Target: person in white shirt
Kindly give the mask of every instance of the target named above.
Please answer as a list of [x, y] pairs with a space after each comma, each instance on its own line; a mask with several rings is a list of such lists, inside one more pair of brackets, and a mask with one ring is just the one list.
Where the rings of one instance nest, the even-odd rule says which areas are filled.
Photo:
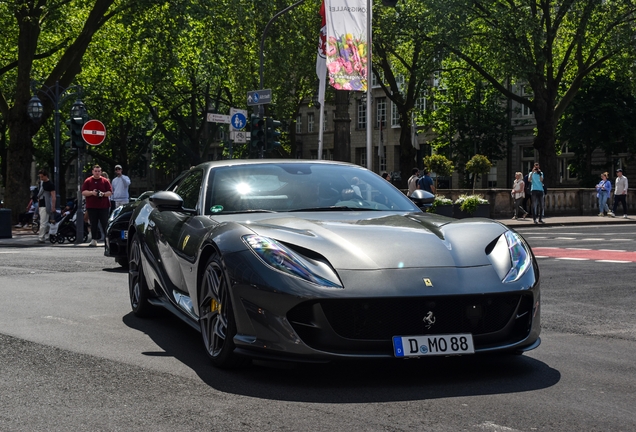
[[131, 183], [131, 181], [129, 177], [123, 174], [122, 167], [121, 165], [115, 165], [115, 176], [111, 182], [113, 190], [112, 198], [112, 202], [115, 208], [121, 205], [127, 204], [129, 201], [129, 194], [128, 189]]
[[627, 218], [627, 207], [626, 198], [628, 190], [628, 179], [623, 174], [622, 169], [617, 169], [616, 172], [617, 176], [615, 182], [615, 188], [613, 208], [611, 213], [608, 214], [614, 218], [619, 202], [622, 204], [623, 212], [623, 218]]
[[412, 176], [409, 178], [407, 183], [408, 187], [408, 191], [407, 196], [411, 196], [411, 195], [417, 188], [417, 183], [419, 179], [418, 174], [420, 169], [416, 168], [412, 168]]

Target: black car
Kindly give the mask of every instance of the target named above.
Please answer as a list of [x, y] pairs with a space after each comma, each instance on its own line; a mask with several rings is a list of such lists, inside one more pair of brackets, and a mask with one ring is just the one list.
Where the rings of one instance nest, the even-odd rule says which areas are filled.
[[132, 309], [136, 316], [147, 316], [154, 307], [164, 307], [200, 331], [212, 363], [220, 367], [235, 367], [250, 357], [318, 361], [359, 358], [403, 358], [491, 353], [522, 353], [540, 345], [540, 286], [538, 265], [524, 238], [501, 223], [488, 219], [454, 219], [423, 212], [396, 188], [377, 175], [356, 165], [324, 161], [270, 160], [237, 160], [206, 163], [192, 168], [172, 191], [159, 191], [135, 206], [128, 230], [129, 248], [129, 290]]
[[124, 267], [128, 268], [128, 256], [127, 252], [128, 244], [128, 240], [127, 236], [130, 219], [135, 208], [145, 199], [152, 195], [154, 191], [146, 191], [137, 198], [122, 206], [117, 207], [111, 214], [109, 218], [106, 233], [105, 248], [104, 255], [108, 257], [114, 257], [117, 263]]

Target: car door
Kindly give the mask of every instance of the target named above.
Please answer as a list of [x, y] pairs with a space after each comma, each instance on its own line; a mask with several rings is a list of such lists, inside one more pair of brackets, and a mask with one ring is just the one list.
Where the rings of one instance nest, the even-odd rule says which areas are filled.
[[154, 222], [157, 249], [164, 277], [173, 288], [186, 293], [188, 291], [182, 270], [181, 260], [186, 259], [182, 251], [187, 244], [184, 239], [187, 235], [189, 221], [202, 213], [199, 203], [203, 181], [203, 169], [193, 169], [186, 176], [173, 190], [182, 198], [184, 211], [165, 210], [161, 211], [155, 209], [151, 216]]

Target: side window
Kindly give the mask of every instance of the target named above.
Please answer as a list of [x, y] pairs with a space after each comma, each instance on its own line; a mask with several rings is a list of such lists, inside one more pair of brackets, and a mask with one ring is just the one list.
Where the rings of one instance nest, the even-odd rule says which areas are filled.
[[174, 191], [176, 193], [183, 199], [183, 207], [189, 209], [198, 209], [198, 204], [199, 196], [202, 184], [203, 174], [202, 170], [196, 170], [198, 171], [191, 172], [177, 187]]

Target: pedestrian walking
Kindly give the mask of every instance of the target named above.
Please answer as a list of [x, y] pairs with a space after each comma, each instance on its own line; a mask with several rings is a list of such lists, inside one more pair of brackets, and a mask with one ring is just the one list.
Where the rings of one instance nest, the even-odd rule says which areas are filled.
[[411, 177], [409, 178], [407, 182], [408, 190], [407, 196], [411, 196], [411, 195], [417, 188], [417, 183], [419, 179], [418, 175], [419, 171], [419, 169], [417, 168], [413, 168]]
[[113, 194], [112, 197], [113, 205], [113, 209], [125, 204], [129, 203], [129, 188], [131, 181], [129, 177], [123, 174], [122, 166], [118, 164], [115, 167], [115, 176], [112, 181]]
[[105, 234], [110, 210], [110, 200], [109, 198], [112, 194], [112, 187], [108, 179], [102, 177], [102, 168], [98, 165], [94, 165], [92, 171], [92, 175], [85, 180], [82, 186], [82, 194], [86, 199], [86, 208], [90, 222], [92, 239], [90, 246], [97, 246], [97, 240], [101, 239], [99, 224]]
[[525, 210], [522, 205], [525, 197], [525, 184], [522, 178], [522, 172], [515, 172], [515, 178], [511, 192], [512, 197], [514, 202], [514, 210], [512, 219], [517, 219], [520, 212], [524, 213], [522, 217], [524, 220], [528, 213]]
[[436, 192], [432, 178], [429, 176], [429, 172], [426, 168], [422, 171], [423, 175], [420, 178], [417, 184], [417, 188], [423, 190], [427, 191], [434, 194]]
[[628, 189], [628, 181], [627, 177], [623, 175], [622, 169], [617, 169], [616, 172], [617, 176], [615, 180], [615, 187], [613, 207], [612, 211], [609, 216], [614, 217], [619, 203], [619, 201], [622, 205], [623, 211], [623, 218], [627, 218], [627, 204], [626, 200]]
[[540, 167], [539, 163], [534, 163], [533, 169], [528, 175], [528, 180], [531, 184], [532, 207], [533, 221], [535, 224], [539, 223], [543, 224], [544, 206], [544, 189], [543, 187], [544, 177]]
[[609, 198], [611, 191], [611, 181], [608, 180], [608, 172], [601, 173], [601, 180], [596, 186], [597, 195], [598, 201], [599, 212], [598, 216], [603, 216], [607, 215], [610, 211], [607, 202]]
[[56, 207], [56, 188], [52, 181], [49, 179], [47, 170], [42, 169], [37, 172], [40, 180], [38, 195], [39, 214], [40, 224], [38, 235], [38, 243], [45, 243], [49, 238], [48, 230], [49, 231], [50, 224], [53, 220], [54, 214]]

